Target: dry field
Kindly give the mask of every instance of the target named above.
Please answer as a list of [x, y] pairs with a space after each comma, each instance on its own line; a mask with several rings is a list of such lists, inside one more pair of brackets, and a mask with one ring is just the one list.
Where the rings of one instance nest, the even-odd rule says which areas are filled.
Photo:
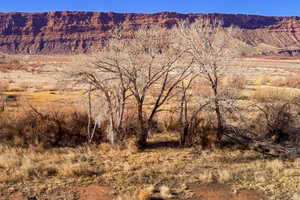
[[[79, 97], [84, 94], [83, 85], [75, 85], [69, 81], [65, 73], [79, 65], [89, 57], [85, 55], [81, 55], [79, 56], [67, 56], [63, 57], [55, 56], [14, 56], [13, 59], [21, 60], [20, 67], [7, 70], [1, 72], [0, 75], [1, 84], [8, 85], [5, 92], [6, 94], [18, 96], [32, 104], [40, 104], [54, 102], [62, 102], [73, 103], [78, 102]], [[239, 80], [244, 87], [242, 91], [243, 94], [250, 95], [258, 90], [266, 88], [283, 89], [292, 89], [292, 93], [298, 93], [300, 88], [300, 60], [295, 59], [255, 58], [241, 58], [234, 61], [232, 66], [229, 69], [225, 79], [229, 77], [233, 81]], [[0, 70], [4, 69], [4, 64], [2, 65]]]
[[[119, 150], [111, 149], [107, 143], [97, 146], [87, 146], [75, 148], [62, 148], [50, 150], [32, 150], [16, 148], [8, 148], [2, 147], [0, 159], [1, 172], [0, 181], [4, 184], [0, 185], [2, 196], [15, 195], [36, 196], [40, 199], [58, 199], [64, 197], [63, 199], [76, 199], [76, 193], [71, 189], [77, 186], [93, 184], [106, 185], [112, 186], [117, 196], [133, 196], [136, 191], [153, 186], [158, 188], [163, 185], [170, 188], [174, 197], [182, 199], [193, 199], [193, 188], [209, 184], [225, 184], [232, 187], [233, 192], [245, 188], [263, 191], [271, 199], [289, 199], [297, 192], [300, 185], [299, 171], [300, 165], [300, 160], [288, 161], [266, 159], [254, 152], [228, 149], [213, 151], [202, 151], [192, 148], [174, 148], [171, 143], [177, 137], [171, 134], [164, 133], [164, 135], [156, 135], [151, 138], [149, 148], [143, 152], [137, 152], [129, 147]], [[169, 147], [162, 142], [169, 143]]]
[[[78, 194], [71, 188], [93, 184], [111, 186], [114, 191], [112, 195], [121, 199], [143, 200], [136, 193], [152, 187], [159, 188], [163, 186], [172, 190], [164, 199], [196, 199], [192, 189], [203, 185], [218, 184], [230, 186], [235, 193], [243, 189], [252, 189], [263, 192], [268, 199], [285, 200], [300, 200], [300, 158], [292, 159], [273, 159], [264, 156], [254, 151], [232, 148], [210, 151], [202, 151], [196, 147], [180, 148], [176, 144], [179, 136], [175, 133], [164, 130], [160, 133], [155, 133], [150, 137], [148, 148], [140, 153], [129, 141], [117, 149], [113, 148], [108, 144], [86, 145], [74, 148], [51, 148], [53, 149], [10, 147], [1, 144], [0, 151], [0, 198], [8, 199], [14, 196], [35, 196], [39, 199], [78, 199]], [[78, 106], [83, 105], [84, 88], [80, 85], [75, 86], [68, 82], [65, 72], [75, 66], [82, 57], [19, 56], [13, 59], [20, 60], [22, 67], [18, 68], [15, 63], [13, 69], [6, 69], [0, 73], [0, 81], [6, 85], [4, 95], [17, 97], [12, 101], [7, 102], [8, 111], [13, 112], [21, 106], [47, 106], [54, 104]], [[300, 60], [249, 58], [236, 60], [226, 76], [225, 84], [238, 84], [236, 90], [240, 95], [239, 104], [246, 105], [255, 102], [263, 102], [270, 97], [286, 100], [300, 96]]]

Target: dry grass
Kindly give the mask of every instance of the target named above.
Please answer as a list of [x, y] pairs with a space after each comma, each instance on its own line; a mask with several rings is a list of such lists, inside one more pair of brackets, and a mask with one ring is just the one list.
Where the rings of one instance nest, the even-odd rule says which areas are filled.
[[266, 167], [267, 167], [273, 170], [274, 171], [279, 171], [283, 169], [284, 168], [284, 164], [283, 161], [276, 159], [271, 161], [266, 162]]
[[[87, 132], [88, 116], [85, 112], [66, 106], [65, 107], [47, 106], [48, 107], [32, 108], [34, 107], [22, 110], [17, 109], [12, 112], [6, 111], [0, 114], [0, 126], [1, 136], [0, 136], [2, 144], [7, 144], [13, 146], [36, 148], [48, 148], [66, 146], [74, 146], [81, 145], [87, 142], [88, 137]], [[104, 131], [100, 128], [96, 129], [93, 142], [98, 143], [105, 140]], [[93, 127], [94, 122], [93, 119], [91, 122]]]
[[294, 164], [295, 168], [300, 168], [300, 158], [298, 158], [294, 160]]
[[286, 81], [286, 85], [287, 87], [296, 88], [300, 89], [300, 76], [292, 76], [285, 79], [287, 79]]
[[74, 163], [70, 161], [56, 167], [60, 170], [58, 170], [58, 174], [64, 177], [70, 177], [79, 176], [77, 177], [84, 176], [91, 176], [99, 174], [100, 172], [96, 167], [92, 167], [88, 162], [82, 162]]
[[10, 90], [3, 93], [3, 94], [8, 95], [16, 95], [22, 97], [23, 104], [24, 103], [29, 104], [37, 106], [45, 105], [45, 103], [50, 104], [66, 103], [71, 104], [75, 101], [79, 99], [79, 101], [81, 96], [82, 98], [83, 92], [84, 91], [32, 91], [30, 90], [26, 91], [22, 89], [18, 88], [11, 88]]
[[199, 175], [198, 180], [202, 183], [206, 184], [213, 183], [215, 181], [215, 177], [213, 173], [210, 171], [205, 171], [207, 172], [203, 172]]
[[234, 76], [229, 76], [225, 77], [222, 81], [223, 87], [227, 87], [239, 89], [245, 89], [245, 88], [247, 84], [247, 79], [245, 75], [232, 75]]
[[281, 76], [283, 75], [279, 76], [278, 75], [276, 76], [262, 76], [260, 81], [260, 85], [265, 85], [277, 87], [287, 87], [291, 88], [300, 89], [300, 77], [299, 75]]
[[[8, 184], [12, 187], [27, 194], [28, 189], [33, 190], [38, 197], [45, 197], [53, 193], [53, 191], [61, 189], [61, 185], [71, 185], [96, 183], [101, 184], [107, 184], [113, 186], [118, 194], [133, 194], [152, 185], [159, 188], [164, 185], [169, 191], [165, 190], [164, 195], [171, 194], [170, 190], [179, 192], [182, 195], [188, 194], [187, 187], [182, 188], [182, 184], [186, 185], [216, 183], [225, 183], [231, 185], [234, 189], [244, 188], [263, 189], [268, 195], [276, 197], [278, 199], [288, 199], [282, 197], [290, 197], [297, 191], [300, 184], [300, 179], [296, 170], [299, 164], [299, 161], [264, 160], [260, 155], [250, 151], [219, 151], [200, 153], [192, 148], [179, 149], [168, 147], [163, 147], [154, 149], [150, 149], [143, 152], [132, 154], [130, 150], [103, 149], [103, 145], [90, 146], [73, 148], [61, 148], [39, 151], [27, 149], [2, 147], [0, 161], [0, 181]], [[164, 135], [158, 135], [150, 140], [153, 142], [171, 140], [175, 140], [175, 135], [166, 134]], [[18, 182], [26, 182], [26, 188], [19, 187]], [[8, 187], [0, 185], [1, 189], [5, 194], [8, 190]], [[54, 189], [46, 192], [43, 189], [45, 185]], [[280, 190], [273, 190], [280, 187]], [[144, 195], [145, 198], [149, 195]]]
[[292, 200], [300, 200], [300, 192], [298, 192], [294, 194], [292, 198]]
[[[187, 187], [196, 184], [220, 183], [230, 185], [235, 189], [248, 188], [263, 190], [270, 197], [274, 199], [289, 200], [299, 192], [300, 184], [299, 172], [300, 166], [300, 160], [268, 160], [262, 156], [252, 151], [229, 150], [206, 152], [191, 148], [179, 148], [154, 146], [142, 152], [138, 151], [134, 140], [128, 139], [122, 148], [114, 148], [109, 144], [104, 143], [97, 145], [46, 149], [37, 147], [24, 148], [1, 146], [0, 151], [0, 183], [0, 191], [6, 195], [22, 192], [27, 195], [34, 193], [39, 198], [47, 198], [58, 191], [62, 196], [73, 186], [93, 183], [103, 185], [111, 185], [120, 194], [124, 194], [119, 200], [132, 199], [138, 195], [140, 199], [148, 199], [151, 193], [147, 188], [152, 185], [159, 189], [164, 195], [170, 197], [172, 190], [180, 194], [184, 199], [189, 192]], [[279, 64], [274, 60], [262, 69], [260, 65], [264, 64], [265, 60], [251, 60], [244, 63], [250, 62], [254, 71], [252, 74], [241, 75], [228, 79], [225, 84], [239, 92], [245, 93], [249, 100], [238, 102], [242, 104], [249, 104], [257, 102], [289, 100], [299, 95], [299, 91], [293, 88], [299, 88], [299, 80], [296, 75], [290, 76], [289, 72], [293, 72], [295, 62], [288, 63], [284, 61]], [[53, 82], [48, 84], [36, 83], [36, 91], [30, 91], [31, 83], [22, 83], [15, 80], [6, 80], [18, 82], [13, 84], [18, 91], [10, 91], [5, 94], [17, 94], [26, 98], [29, 103], [39, 105], [51, 102], [72, 102], [82, 95], [82, 91], [39, 91], [57, 89], [57, 87], [52, 88]], [[171, 132], [178, 130], [178, 120], [176, 115], [163, 112], [158, 118], [160, 134], [155, 134], [150, 139], [150, 143], [160, 143], [174, 141], [178, 141], [178, 134]], [[192, 89], [193, 96], [200, 96], [193, 101], [198, 103], [200, 98], [208, 98], [211, 94], [211, 90], [203, 80]], [[48, 57], [48, 63], [39, 57], [32, 57], [27, 60], [32, 66], [37, 64], [62, 63], [68, 63], [70, 59]], [[282, 76], [274, 73], [279, 69], [288, 69]], [[16, 136], [14, 143], [22, 145], [23, 141]], [[257, 77], [263, 73], [269, 73], [260, 81]], [[50, 72], [44, 76], [54, 76]], [[16, 79], [23, 79], [21, 75]], [[272, 67], [275, 62], [276, 66]]]
[[173, 197], [172, 192], [171, 194], [171, 189], [167, 186], [164, 185], [160, 187], [160, 193], [161, 197], [165, 199], [169, 199]]
[[9, 84], [7, 80], [0, 80], [0, 92], [6, 91], [6, 89], [7, 89]]
[[18, 156], [9, 154], [8, 153], [4, 153], [0, 155], [0, 168], [4, 168], [2, 169], [7, 170], [20, 166], [22, 162], [22, 161]]
[[232, 178], [233, 180], [232, 174], [233, 173], [228, 170], [224, 169], [225, 170], [219, 170], [218, 173], [218, 182], [220, 183], [224, 183], [229, 182]]
[[137, 199], [140, 200], [150, 200], [152, 195], [152, 193], [151, 193], [147, 190], [143, 189], [139, 191], [137, 195]]
[[258, 87], [252, 95], [252, 99], [259, 102], [268, 102], [285, 101], [289, 101], [299, 96], [300, 95], [299, 91], [295, 91], [291, 89], [283, 88], [264, 87]]
[[4, 173], [0, 173], [1, 174], [0, 179], [1, 182], [9, 182], [28, 181], [47, 178], [52, 177], [81, 177], [87, 176], [87, 177], [96, 175], [100, 173], [100, 169], [96, 167], [92, 167], [91, 163], [88, 162], [87, 157], [79, 152], [75, 153], [71, 151], [65, 154], [61, 154], [58, 152], [49, 153], [51, 152], [43, 152], [43, 153], [28, 149], [17, 149], [6, 147], [2, 147], [2, 151], [7, 152], [7, 153], [1, 155], [0, 160], [0, 167]]

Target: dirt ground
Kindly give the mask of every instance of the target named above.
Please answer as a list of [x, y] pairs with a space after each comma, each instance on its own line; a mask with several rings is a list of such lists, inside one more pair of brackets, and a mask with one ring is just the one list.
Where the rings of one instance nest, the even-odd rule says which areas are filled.
[[[239, 191], [233, 191], [228, 187], [224, 185], [220, 185], [211, 185], [193, 188], [192, 190], [194, 193], [194, 197], [189, 200], [263, 200], [267, 199], [263, 193], [253, 190], [246, 190], [246, 189]], [[112, 188], [105, 186], [91, 185], [87, 185], [89, 186], [85, 186], [74, 188], [69, 188], [77, 195], [77, 199], [82, 200], [112, 200], [116, 199], [112, 194]], [[10, 199], [13, 200], [20, 200], [29, 199], [29, 198], [33, 199], [36, 197], [26, 197], [19, 195], [21, 196], [15, 196]], [[154, 194], [148, 200], [167, 200], [164, 198], [160, 197], [160, 195]], [[170, 198], [174, 200], [184, 200], [186, 199]], [[143, 200], [138, 198], [133, 200]]]

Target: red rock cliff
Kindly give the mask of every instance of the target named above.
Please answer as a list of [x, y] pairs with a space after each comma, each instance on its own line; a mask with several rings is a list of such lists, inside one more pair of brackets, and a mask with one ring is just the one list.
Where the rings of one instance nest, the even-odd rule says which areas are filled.
[[118, 24], [129, 27], [134, 27], [141, 24], [149, 24], [158, 23], [166, 27], [170, 28], [180, 20], [189, 18], [191, 22], [196, 18], [203, 17], [219, 18], [224, 20], [226, 26], [235, 25], [242, 29], [241, 40], [249, 45], [254, 46], [261, 44], [269, 45], [276, 48], [289, 49], [300, 49], [300, 17], [270, 17], [250, 15], [209, 14], [182, 14], [170, 12], [165, 12], [153, 14], [128, 14], [97, 12], [48, 12], [44, 13], [0, 13], [0, 51], [8, 53], [48, 54], [53, 53], [74, 53], [85, 52], [101, 48], [103, 42], [109, 35], [111, 29]]

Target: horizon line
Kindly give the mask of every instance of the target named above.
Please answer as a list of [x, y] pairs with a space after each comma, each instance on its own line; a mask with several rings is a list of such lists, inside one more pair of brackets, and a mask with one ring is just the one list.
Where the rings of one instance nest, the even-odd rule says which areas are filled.
[[104, 11], [86, 10], [50, 10], [46, 11], [0, 11], [0, 14], [19, 13], [31, 14], [32, 13], [42, 13], [61, 12], [78, 12], [97, 13], [106, 13], [125, 14], [138, 14], [151, 15], [163, 13], [173, 13], [185, 15], [195, 15], [199, 14], [206, 15], [218, 14], [223, 15], [243, 15], [254, 16], [273, 17], [300, 17], [300, 16], [294, 15], [271, 15], [257, 14], [241, 13], [213, 12], [201, 13], [203, 12], [184, 12], [172, 11], [168, 11], [148, 12], [129, 12], [109, 11]]

